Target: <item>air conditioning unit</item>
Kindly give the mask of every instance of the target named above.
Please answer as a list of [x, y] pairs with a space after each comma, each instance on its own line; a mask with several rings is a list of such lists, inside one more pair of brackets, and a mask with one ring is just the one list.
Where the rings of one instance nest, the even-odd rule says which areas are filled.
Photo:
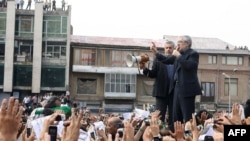
[[25, 60], [26, 56], [22, 55], [17, 55], [17, 61], [20, 62], [25, 62]]

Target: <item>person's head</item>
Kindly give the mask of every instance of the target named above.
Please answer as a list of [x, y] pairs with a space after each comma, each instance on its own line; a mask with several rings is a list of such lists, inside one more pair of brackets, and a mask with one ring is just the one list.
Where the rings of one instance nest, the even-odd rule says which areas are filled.
[[115, 138], [116, 132], [117, 134], [117, 130], [122, 124], [123, 126], [123, 123], [121, 119], [117, 117], [112, 117], [108, 119], [106, 129], [107, 127], [107, 132], [111, 134], [113, 138], [114, 136]]
[[164, 46], [164, 51], [166, 55], [171, 55], [174, 49], [175, 45], [173, 41], [166, 41], [165, 45]]
[[244, 112], [245, 118], [249, 117], [250, 115], [250, 99], [248, 99], [244, 108]]
[[192, 41], [191, 37], [187, 35], [182, 35], [184, 36], [180, 36], [178, 37], [177, 46], [179, 49], [179, 51], [184, 51], [188, 49], [189, 48], [191, 48], [192, 42]]
[[[201, 121], [204, 120], [206, 120], [213, 117], [213, 115], [206, 110], [205, 109], [198, 111], [199, 112], [195, 115], [196, 119], [197, 125], [200, 124], [201, 124], [205, 121]], [[204, 118], [205, 116], [205, 119]]]
[[60, 98], [56, 97], [57, 96], [53, 96], [49, 98], [49, 101], [48, 99], [46, 106], [45, 104], [45, 108], [52, 108], [56, 107], [61, 106], [61, 102]]
[[249, 98], [246, 102], [246, 105], [250, 106], [250, 100]]

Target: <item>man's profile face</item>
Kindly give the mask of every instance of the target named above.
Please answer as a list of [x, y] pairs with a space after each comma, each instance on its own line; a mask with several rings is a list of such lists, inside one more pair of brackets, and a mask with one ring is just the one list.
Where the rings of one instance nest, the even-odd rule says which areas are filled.
[[165, 44], [164, 49], [166, 55], [168, 55], [172, 54], [173, 50], [174, 50], [174, 46], [171, 44]]
[[188, 47], [189, 49], [189, 43], [183, 39], [182, 38], [178, 38], [177, 45], [177, 46], [179, 49], [179, 51], [183, 51], [187, 49]]

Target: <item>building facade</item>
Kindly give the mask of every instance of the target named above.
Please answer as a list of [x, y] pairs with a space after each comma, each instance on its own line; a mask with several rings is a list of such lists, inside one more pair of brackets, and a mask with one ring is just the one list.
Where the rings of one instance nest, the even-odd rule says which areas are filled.
[[[70, 76], [70, 89], [72, 97], [75, 101], [81, 101], [83, 106], [97, 108], [101, 106], [105, 107], [106, 112], [117, 111], [131, 111], [133, 108], [138, 107], [142, 108], [144, 104], [154, 104], [154, 98], [151, 97], [154, 80], [143, 76], [141, 72], [138, 71], [137, 64], [134, 63], [133, 67], [127, 67], [126, 62], [126, 58], [128, 54], [139, 55], [147, 54], [152, 57], [154, 56], [149, 49], [150, 43], [154, 40], [148, 39], [116, 38], [104, 37], [76, 36], [71, 36], [71, 61], [72, 65]], [[229, 99], [231, 104], [235, 102], [243, 103], [250, 97], [249, 72], [250, 74], [249, 50], [237, 49], [225, 42], [215, 38], [202, 38], [192, 37], [193, 41], [192, 48], [196, 49], [200, 54], [198, 75], [201, 86], [202, 86], [203, 94], [196, 99], [197, 109], [207, 109], [211, 111], [220, 110], [227, 110], [229, 106]], [[177, 41], [177, 36], [164, 36], [163, 40], [154, 41], [163, 53], [163, 45], [165, 40]], [[153, 64], [149, 60], [149, 68]]]
[[7, 8], [0, 8], [0, 82], [1, 91], [0, 98], [7, 97], [11, 95], [21, 98], [27, 95], [42, 94], [49, 92], [56, 94], [60, 94], [64, 93], [68, 90], [69, 82], [69, 68], [70, 34], [70, 28], [71, 8], [69, 5], [66, 11], [45, 11], [42, 3], [35, 3], [35, 10], [30, 10], [16, 9], [15, 1], [8, 1]]

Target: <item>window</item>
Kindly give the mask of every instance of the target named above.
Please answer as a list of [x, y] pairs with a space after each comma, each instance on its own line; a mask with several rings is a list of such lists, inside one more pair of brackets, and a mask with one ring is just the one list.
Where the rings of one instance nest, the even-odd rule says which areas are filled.
[[13, 72], [14, 76], [13, 85], [16, 86], [31, 86], [32, 84], [32, 66], [30, 65], [14, 65], [14, 74]]
[[136, 91], [136, 75], [132, 74], [118, 74], [112, 73], [110, 74], [105, 74], [105, 92], [112, 93], [135, 93]]
[[5, 43], [0, 41], [0, 61], [4, 61], [5, 49]]
[[114, 50], [116, 51], [112, 51], [112, 55], [111, 66], [114, 67], [126, 67], [126, 61], [125, 61], [127, 54], [131, 53], [130, 52], [119, 50]]
[[77, 81], [77, 94], [96, 94], [97, 86], [97, 79], [89, 78], [78, 78]]
[[47, 48], [44, 44], [42, 50], [42, 54], [43, 58], [47, 58], [62, 59], [66, 59], [66, 46], [64, 45], [59, 45], [61, 44], [56, 45], [50, 44], [52, 45], [47, 45]]
[[65, 66], [42, 66], [41, 79], [41, 87], [65, 87]]
[[95, 66], [96, 64], [96, 58], [97, 54], [96, 49], [74, 49], [74, 62], [79, 65], [90, 65]]
[[209, 55], [208, 58], [208, 64], [216, 64], [217, 62], [217, 56], [213, 55]]
[[15, 61], [20, 62], [32, 62], [33, 56], [33, 46], [32, 44], [31, 46], [32, 42], [26, 43], [21, 42], [23, 41], [14, 41], [16, 42], [15, 45], [16, 43], [14, 50], [14, 55], [15, 53], [14, 59]]
[[[114, 50], [116, 51], [112, 51], [112, 55], [111, 66], [114, 67], [127, 67], [126, 60], [128, 55], [130, 54], [136, 56], [138, 56], [148, 54], [150, 57], [154, 55], [150, 52], [142, 52], [134, 51], [118, 50]], [[138, 65], [135, 61], [134, 64], [132, 67], [138, 67]], [[152, 63], [149, 62], [147, 65], [150, 65], [148, 66], [149, 68], [152, 67]]]
[[222, 56], [222, 64], [231, 65], [242, 65], [243, 63], [243, 57], [233, 56]]
[[[105, 49], [95, 48], [87, 48], [83, 49], [79, 48], [74, 48], [73, 55], [73, 64], [76, 65], [96, 66], [115, 67], [127, 67], [126, 63], [127, 55], [129, 54], [133, 54], [136, 56], [138, 56], [138, 54], [142, 54], [143, 55], [147, 53], [139, 53], [138, 51], [120, 50]], [[147, 67], [152, 67], [153, 62], [149, 62], [147, 65]], [[138, 67], [136, 63], [131, 67]], [[148, 53], [149, 56], [153, 56], [154, 55], [149, 53], [151, 52]]]
[[203, 82], [201, 83], [202, 87], [202, 95], [208, 97], [214, 96], [215, 94], [215, 83], [213, 82]]
[[67, 32], [67, 17], [65, 16], [44, 16], [43, 25], [43, 31], [44, 35], [43, 36], [51, 38], [66, 38]]
[[6, 13], [0, 12], [0, 35], [5, 35], [6, 33]]
[[215, 91], [215, 83], [213, 82], [201, 82], [202, 89], [202, 93], [201, 100], [203, 102], [212, 102], [214, 101]]
[[236, 78], [225, 78], [224, 81], [224, 95], [227, 96], [230, 94], [232, 96], [236, 96], [238, 95], [237, 91], [238, 93], [238, 79]]
[[18, 16], [16, 17], [15, 30], [15, 35], [18, 36], [27, 37], [31, 37], [33, 36], [34, 28], [34, 17], [32, 16]]

